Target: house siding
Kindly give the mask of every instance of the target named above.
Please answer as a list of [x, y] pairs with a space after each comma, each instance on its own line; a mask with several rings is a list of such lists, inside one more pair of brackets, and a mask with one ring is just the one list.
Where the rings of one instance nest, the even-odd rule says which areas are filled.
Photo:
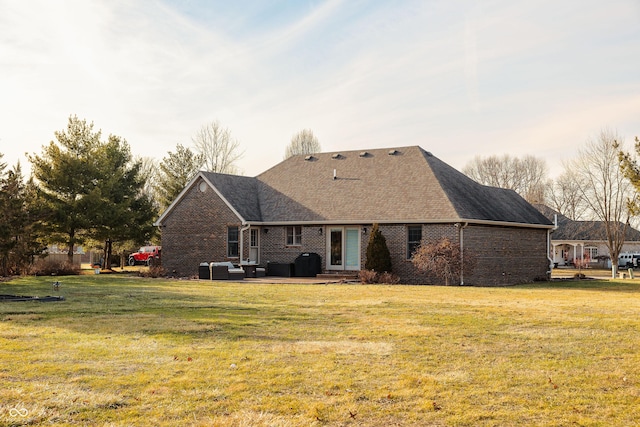
[[465, 285], [496, 286], [531, 282], [537, 280], [542, 280], [546, 278], [550, 262], [546, 255], [547, 251], [547, 230], [510, 227], [484, 226], [470, 226], [464, 229], [464, 243], [465, 251], [472, 252], [476, 259], [476, 266], [472, 275], [465, 277]]
[[[549, 267], [549, 261], [545, 255], [547, 244], [547, 232], [543, 229], [531, 229], [512, 227], [482, 226], [469, 225], [463, 229], [463, 243], [465, 253], [476, 258], [476, 265], [472, 273], [464, 276], [465, 285], [488, 286], [496, 286], [526, 283], [545, 278]], [[407, 225], [384, 225], [379, 228], [386, 239], [392, 258], [393, 272], [400, 277], [402, 283], [413, 284], [430, 284], [439, 283], [438, 279], [418, 270], [407, 256]], [[423, 241], [429, 242], [445, 237], [456, 243], [460, 243], [460, 230], [453, 224], [426, 224], [422, 226]], [[366, 242], [364, 242], [363, 257], [366, 253]]]
[[[198, 266], [200, 262], [223, 261], [230, 260], [237, 262], [238, 258], [227, 258], [227, 226], [240, 226], [240, 221], [234, 213], [214, 191], [209, 186], [204, 193], [199, 190], [199, 181], [196, 181], [184, 196], [182, 202], [176, 205], [171, 213], [166, 217], [162, 227], [162, 234], [163, 266], [168, 273], [177, 276], [194, 276], [198, 274]], [[248, 255], [248, 243], [245, 243], [245, 251]], [[245, 242], [249, 233], [244, 232]]]
[[[325, 230], [323, 226], [319, 225], [313, 226], [302, 226], [301, 246], [295, 245], [291, 246], [286, 244], [286, 226], [268, 226], [262, 227], [261, 238], [261, 264], [265, 265], [269, 262], [286, 263], [293, 263], [298, 256], [302, 253], [311, 252], [318, 253], [322, 258], [322, 268], [325, 269]], [[323, 230], [321, 234], [319, 230]]]

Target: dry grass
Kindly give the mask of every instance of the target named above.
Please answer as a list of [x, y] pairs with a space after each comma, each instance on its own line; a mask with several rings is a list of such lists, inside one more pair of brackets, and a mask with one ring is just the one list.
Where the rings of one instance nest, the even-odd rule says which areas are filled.
[[[126, 425], [317, 426], [368, 425], [638, 425], [640, 418], [640, 319], [640, 281], [573, 282], [509, 288], [479, 288], [345, 285], [265, 285], [98, 276], [62, 277], [63, 303], [0, 302], [0, 425]], [[51, 281], [44, 278], [24, 278], [0, 284], [0, 294], [52, 295]]]

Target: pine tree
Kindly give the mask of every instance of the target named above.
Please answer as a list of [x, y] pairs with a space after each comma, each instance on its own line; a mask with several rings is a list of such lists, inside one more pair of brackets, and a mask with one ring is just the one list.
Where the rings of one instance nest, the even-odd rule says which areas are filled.
[[386, 239], [385, 238], [379, 229], [378, 224], [374, 224], [370, 236], [367, 248], [365, 267], [368, 270], [372, 270], [379, 273], [383, 273], [385, 272], [390, 273], [392, 270], [392, 265], [390, 253], [386, 243]]

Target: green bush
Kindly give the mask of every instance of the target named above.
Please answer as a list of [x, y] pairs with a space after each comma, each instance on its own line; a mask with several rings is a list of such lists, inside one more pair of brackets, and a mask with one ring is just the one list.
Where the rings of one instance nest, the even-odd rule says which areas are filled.
[[378, 224], [374, 224], [370, 236], [367, 248], [366, 255], [365, 270], [372, 270], [379, 273], [390, 272], [392, 271], [392, 265], [390, 253], [386, 243], [386, 239], [385, 238], [379, 229]]

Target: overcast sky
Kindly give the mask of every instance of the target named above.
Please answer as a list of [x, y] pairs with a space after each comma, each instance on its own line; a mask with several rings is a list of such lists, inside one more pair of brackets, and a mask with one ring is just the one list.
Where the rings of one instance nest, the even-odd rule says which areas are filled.
[[54, 131], [65, 129], [70, 114], [92, 122], [104, 133], [125, 137], [134, 154], [162, 158], [179, 143], [190, 147], [192, 137], [201, 126], [216, 119], [236, 137], [246, 153], [238, 165], [245, 175], [254, 176], [281, 161], [293, 134], [310, 127], [326, 151], [418, 145], [460, 170], [473, 156], [534, 154], [546, 160], [554, 176], [561, 171], [561, 160], [573, 157], [579, 146], [605, 126], [617, 130], [631, 147], [635, 135], [640, 135], [640, 0], [357, 1], [258, 1], [0, 0], [0, 150], [7, 164], [28, 163], [23, 153], [40, 153], [42, 145], [54, 139]]

